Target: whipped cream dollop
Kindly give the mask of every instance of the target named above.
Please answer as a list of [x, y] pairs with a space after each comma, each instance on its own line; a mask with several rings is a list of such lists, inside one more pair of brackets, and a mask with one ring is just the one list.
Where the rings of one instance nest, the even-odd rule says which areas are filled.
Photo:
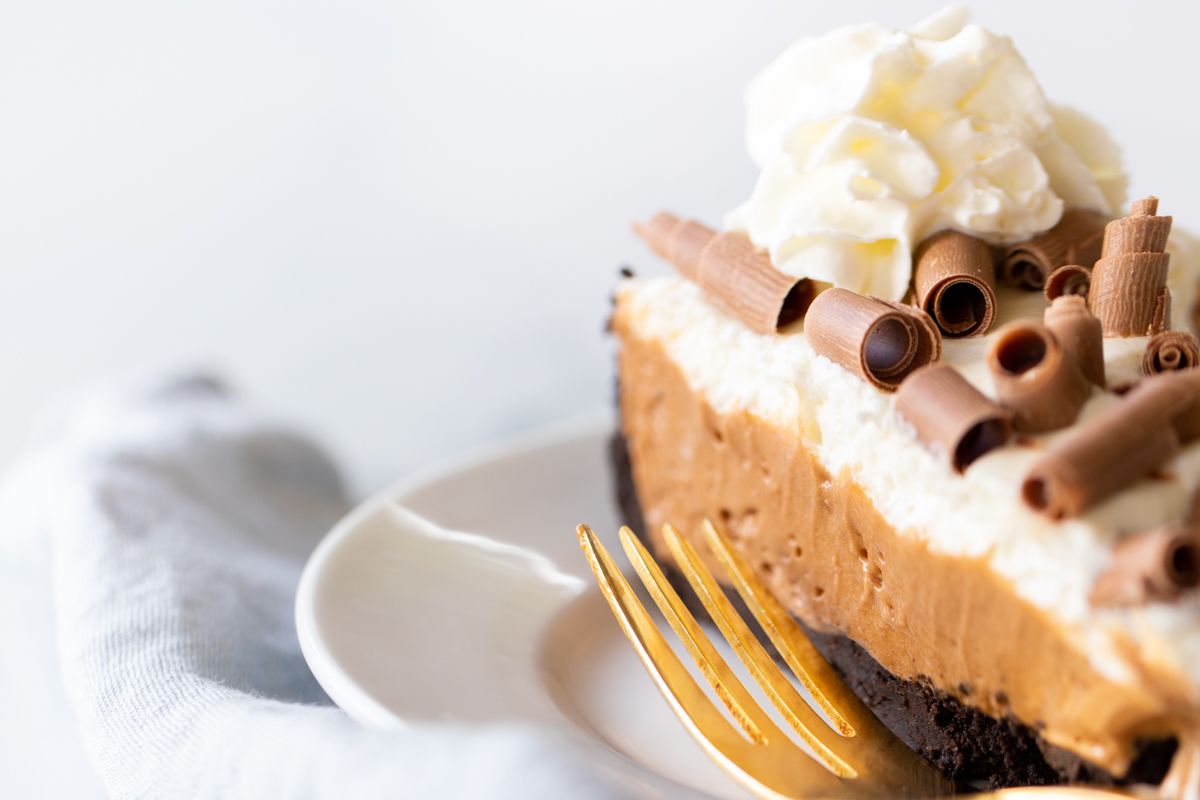
[[768, 250], [777, 267], [787, 273], [894, 300], [902, 299], [910, 282], [912, 249], [926, 236], [948, 227], [998, 243], [1016, 242], [1053, 226], [1067, 207], [1116, 213], [1124, 201], [1126, 182], [1117, 146], [1097, 124], [1078, 112], [1052, 105], [1010, 40], [968, 23], [964, 8], [950, 7], [905, 32], [874, 23], [844, 28], [794, 44], [752, 81], [746, 93], [748, 147], [761, 174], [750, 198], [726, 217], [727, 228], [746, 231], [755, 244]]

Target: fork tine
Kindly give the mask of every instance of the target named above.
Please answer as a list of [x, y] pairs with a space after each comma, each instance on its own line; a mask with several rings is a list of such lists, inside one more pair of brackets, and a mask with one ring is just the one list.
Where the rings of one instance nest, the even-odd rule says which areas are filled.
[[[950, 792], [952, 786], [922, 758], [909, 748], [876, 718], [820, 654], [794, 619], [783, 608], [730, 543], [707, 519], [703, 527], [707, 542], [749, 608], [787, 663], [820, 707], [847, 728], [846, 738], [825, 742], [851, 762], [861, 778], [868, 778], [873, 783], [905, 789], [912, 792], [939, 795]], [[699, 560], [693, 548], [676, 533], [675, 539], [695, 560], [724, 602], [723, 609], [741, 622], [728, 600]]]
[[701, 672], [731, 714], [746, 731], [751, 740], [757, 743], [766, 743], [771, 737], [767, 733], [778, 734], [778, 730], [717, 651], [667, 579], [656, 562], [633, 532], [627, 527], [621, 527], [620, 536], [623, 549], [651, 596]]
[[674, 713], [691, 733], [718, 763], [725, 763], [731, 753], [738, 752], [747, 742], [730, 724], [695, 681], [668, 643], [594, 532], [587, 525], [578, 525], [577, 532], [581, 547], [603, 594], [619, 624]]
[[671, 526], [666, 524], [662, 532], [669, 549], [716, 625], [770, 700], [825, 767], [840, 777], [852, 778], [857, 776], [856, 770], [833, 749], [844, 742], [839, 731], [832, 729], [808, 704], [782, 672], [734, 608], [711, 573], [703, 563], [694, 547]]
[[[849, 693], [857, 702], [857, 696], [848, 691], [840, 677], [816, 649], [809, 638], [762, 583], [757, 576], [710, 520], [705, 519], [702, 527], [706, 542], [755, 618], [788, 666], [842, 735], [855, 736], [855, 728], [841, 710], [855, 705], [846, 702]], [[829, 697], [830, 690], [837, 694], [836, 705]]]
[[[828, 738], [838, 743], [838, 753], [849, 753], [852, 765], [841, 772], [864, 780], [849, 783], [785, 736], [740, 682], [685, 607], [650, 554], [628, 528], [621, 528], [622, 545], [663, 612], [706, 675], [720, 696], [729, 706], [732, 716], [745, 728], [747, 736], [731, 723], [694, 680], [593, 531], [584, 524], [577, 527], [579, 542], [611, 611], [674, 713], [715, 763], [760, 798], [841, 797], [852, 784], [855, 796], [930, 797], [952, 793], [953, 787], [876, 721], [883, 736], [875, 738], [876, 729], [864, 725], [856, 737], [842, 738], [808, 709]], [[697, 558], [692, 560], [703, 572], [688, 570], [686, 557], [681, 564], [690, 576], [703, 573], [728, 605], [729, 601]], [[677, 546], [684, 540], [671, 530]]]

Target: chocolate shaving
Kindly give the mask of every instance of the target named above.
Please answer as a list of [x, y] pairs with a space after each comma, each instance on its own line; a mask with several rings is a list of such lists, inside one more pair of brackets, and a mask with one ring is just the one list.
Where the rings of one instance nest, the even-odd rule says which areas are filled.
[[1194, 529], [1181, 526], [1166, 526], [1122, 539], [1115, 547], [1110, 566], [1097, 577], [1088, 600], [1095, 607], [1130, 606], [1152, 601], [1169, 601], [1177, 599], [1184, 591], [1200, 586], [1200, 537]]
[[1058, 224], [1049, 230], [1026, 241], [1008, 247], [1000, 272], [1001, 278], [1006, 284], [1033, 290], [1043, 289], [1049, 275], [1060, 267], [1069, 264], [1093, 264], [1100, 255], [1106, 217], [1096, 212], [1079, 209], [1070, 209], [1064, 212]]
[[1101, 322], [1105, 336], [1130, 337], [1156, 334], [1170, 327], [1170, 298], [1167, 286], [1167, 275], [1170, 257], [1164, 250], [1173, 218], [1156, 216], [1157, 198], [1146, 198], [1135, 203], [1130, 216], [1109, 222], [1105, 232], [1103, 254], [1093, 267], [1088, 300], [1091, 310]]
[[929, 363], [940, 355], [941, 343], [936, 328], [921, 319], [918, 310], [860, 295], [846, 289], [831, 288], [818, 295], [809, 308], [805, 321], [805, 334], [814, 351], [829, 358], [882, 390], [893, 391], [913, 371]]
[[736, 232], [718, 233], [696, 221], [682, 220], [667, 212], [659, 212], [647, 223], [635, 225], [635, 230], [656, 254], [670, 262], [686, 277], [699, 285], [716, 304], [755, 331], [763, 334], [776, 332], [803, 316], [815, 293], [813, 282], [787, 275], [775, 269], [766, 253], [756, 248], [745, 234]]
[[1178, 330], [1168, 330], [1154, 335], [1147, 345], [1142, 362], [1142, 369], [1147, 374], [1155, 374], [1168, 371], [1192, 369], [1200, 362], [1200, 340], [1189, 332]]
[[1055, 336], [1069, 357], [1091, 383], [1102, 388], [1106, 387], [1106, 381], [1102, 330], [1099, 321], [1089, 312], [1084, 298], [1076, 295], [1065, 295], [1055, 299], [1044, 312], [1043, 323]]
[[993, 377], [999, 402], [1014, 413], [1014, 429], [1024, 433], [1036, 433], [1054, 430], [1072, 424], [1091, 393], [1091, 383], [1048, 327], [1035, 322], [1017, 321], [1007, 325], [998, 332], [987, 355], [987, 362]]
[[1058, 268], [1047, 279], [1044, 289], [1044, 294], [1047, 300], [1052, 301], [1062, 296], [1071, 295], [1086, 297], [1090, 288], [1091, 276], [1091, 270], [1081, 265], [1069, 264]]
[[1069, 435], [1055, 443], [1033, 466], [1022, 484], [1022, 497], [1030, 507], [1053, 518], [1073, 517], [1159, 468], [1178, 452], [1180, 445], [1200, 437], [1200, 371], [1165, 373], [1144, 379], [1113, 405], [1081, 423]]
[[1007, 443], [1012, 435], [1010, 414], [978, 391], [951, 366], [943, 364], [931, 364], [912, 373], [901, 384], [896, 397], [896, 410], [915, 427], [918, 438], [926, 444], [947, 454], [954, 469], [961, 473], [973, 462], [988, 452]]
[[992, 248], [987, 242], [960, 232], [947, 230], [936, 234], [925, 240], [917, 249], [914, 261], [914, 281], [918, 303], [931, 317], [945, 336], [962, 337], [981, 335], [986, 332], [994, 319], [996, 303], [994, 280], [995, 269]]

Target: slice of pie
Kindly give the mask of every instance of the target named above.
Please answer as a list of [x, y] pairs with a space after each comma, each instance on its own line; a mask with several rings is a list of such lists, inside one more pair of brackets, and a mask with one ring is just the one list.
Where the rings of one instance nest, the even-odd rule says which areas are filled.
[[707, 518], [729, 535], [880, 718], [936, 766], [959, 781], [1006, 785], [1078, 781], [1162, 782], [1166, 795], [1194, 798], [1200, 790], [1200, 540], [1195, 495], [1200, 479], [1200, 354], [1190, 323], [1200, 269], [1195, 247], [1148, 198], [1124, 209], [1125, 183], [1114, 145], [1089, 119], [1050, 104], [1011, 43], [947, 11], [905, 32], [867, 24], [799, 42], [768, 66], [747, 90], [747, 141], [762, 174], [748, 201], [729, 214], [721, 231], [661, 213], [638, 230], [683, 275], [623, 280], [616, 291], [620, 428], [616, 458], [626, 519], [656, 546], [664, 522], [695, 538]]

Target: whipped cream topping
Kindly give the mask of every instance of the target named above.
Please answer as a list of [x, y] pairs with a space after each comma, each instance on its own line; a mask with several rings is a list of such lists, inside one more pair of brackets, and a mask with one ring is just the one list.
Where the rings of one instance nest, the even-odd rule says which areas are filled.
[[726, 216], [726, 227], [746, 231], [755, 244], [767, 249], [779, 270], [887, 299], [900, 300], [910, 284], [912, 249], [928, 235], [952, 227], [996, 243], [1012, 243], [1053, 227], [1068, 206], [1116, 214], [1124, 200], [1126, 181], [1116, 145], [1098, 125], [1078, 112], [1052, 106], [1010, 40], [967, 22], [965, 9], [952, 6], [905, 32], [874, 23], [844, 28], [794, 44], [752, 81], [746, 93], [746, 134], [751, 157], [762, 171], [750, 199]]

